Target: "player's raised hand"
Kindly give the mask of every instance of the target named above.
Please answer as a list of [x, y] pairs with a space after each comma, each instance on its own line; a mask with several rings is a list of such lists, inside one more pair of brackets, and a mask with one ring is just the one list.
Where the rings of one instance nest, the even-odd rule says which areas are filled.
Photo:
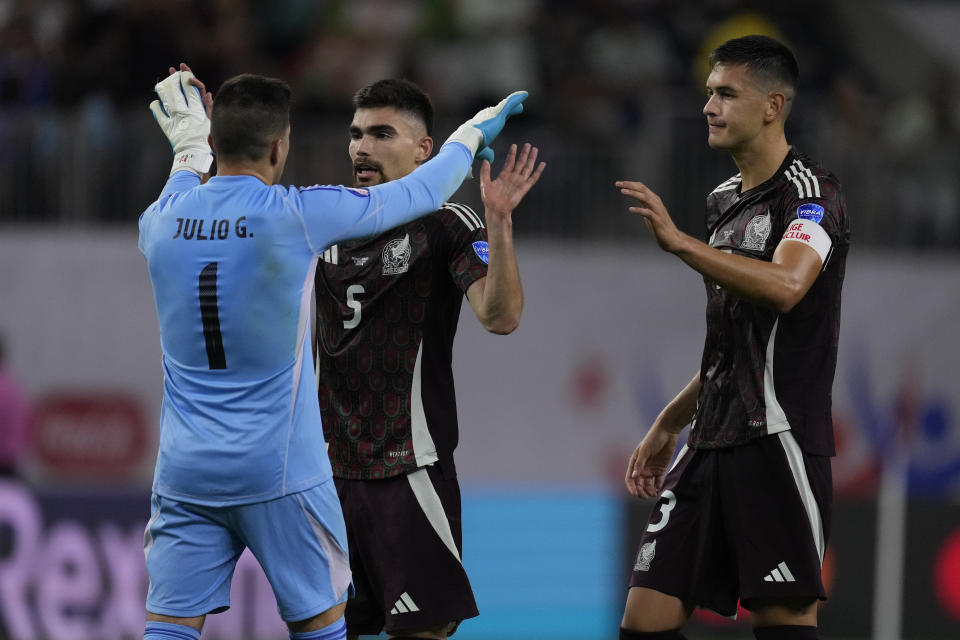
[[[194, 76], [188, 79], [189, 85], [196, 87], [200, 94], [207, 117], [210, 117], [213, 103], [213, 95], [206, 90], [205, 84]], [[180, 63], [179, 67], [179, 71], [185, 71], [192, 74], [192, 71], [186, 63]], [[169, 76], [179, 72], [175, 67], [169, 67]]]
[[518, 155], [516, 144], [511, 145], [502, 169], [496, 179], [491, 180], [491, 164], [485, 159], [481, 162], [480, 175], [481, 194], [487, 217], [496, 216], [508, 218], [522, 199], [539, 179], [547, 165], [544, 161], [537, 164], [538, 149], [527, 143], [523, 145]]
[[646, 225], [653, 235], [661, 249], [671, 252], [677, 252], [681, 247], [684, 236], [675, 225], [660, 197], [643, 183], [634, 181], [617, 181], [615, 186], [619, 188], [621, 194], [631, 197], [638, 201], [638, 206], [629, 206], [628, 211], [643, 216]]
[[641, 498], [648, 498], [658, 495], [663, 485], [663, 480], [669, 468], [678, 440], [679, 435], [654, 426], [637, 446], [629, 460], [625, 478], [626, 487], [631, 495]]
[[208, 172], [213, 159], [207, 138], [210, 130], [210, 123], [201, 89], [189, 81], [195, 78], [190, 70], [175, 71], [155, 86], [158, 99], [151, 102], [150, 109], [171, 144], [175, 156], [171, 174], [180, 170], [188, 170], [199, 175]]
[[510, 94], [496, 105], [481, 110], [472, 118], [463, 123], [444, 143], [459, 142], [468, 148], [475, 158], [479, 157], [492, 162], [494, 153], [488, 147], [503, 128], [507, 119], [523, 111], [523, 101], [529, 96], [527, 91], [518, 91]]

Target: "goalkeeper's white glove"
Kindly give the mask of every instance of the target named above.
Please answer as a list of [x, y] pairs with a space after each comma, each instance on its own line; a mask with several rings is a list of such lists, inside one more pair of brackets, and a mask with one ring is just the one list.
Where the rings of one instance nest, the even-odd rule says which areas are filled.
[[189, 79], [194, 77], [190, 71], [177, 71], [154, 86], [159, 99], [150, 103], [150, 110], [170, 142], [174, 153], [174, 161], [170, 174], [182, 170], [188, 170], [198, 175], [209, 172], [213, 157], [208, 141], [210, 122], [205, 110], [199, 89], [189, 84]]
[[486, 159], [492, 163], [493, 159], [493, 150], [489, 148], [490, 143], [499, 134], [508, 118], [523, 111], [523, 102], [529, 94], [525, 90], [512, 93], [495, 106], [483, 109], [456, 129], [453, 133], [444, 143], [459, 142], [467, 147], [475, 158]]

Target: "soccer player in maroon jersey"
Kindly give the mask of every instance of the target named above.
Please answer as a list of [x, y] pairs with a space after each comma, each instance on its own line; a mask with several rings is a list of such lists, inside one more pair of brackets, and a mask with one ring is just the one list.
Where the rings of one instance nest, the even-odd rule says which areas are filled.
[[[629, 491], [640, 498], [657, 497], [634, 566], [620, 632], [620, 639], [677, 640], [694, 607], [706, 607], [728, 616], [736, 614], [738, 601], [750, 611], [755, 636], [760, 640], [817, 638], [817, 602], [825, 597], [820, 571], [829, 531], [832, 497], [830, 458], [834, 453], [830, 394], [836, 362], [841, 290], [850, 235], [844, 201], [838, 179], [787, 143], [783, 127], [797, 89], [798, 67], [794, 56], [783, 44], [762, 35], [726, 41], [711, 54], [705, 107], [710, 147], [729, 151], [740, 172], [717, 187], [707, 198], [707, 244], [678, 231], [661, 199], [642, 182], [616, 182], [618, 190], [637, 201], [629, 210], [642, 216], [661, 249], [673, 253], [704, 276], [707, 293], [707, 333], [700, 369], [682, 391], [665, 407], [629, 459], [625, 481]], [[688, 442], [671, 464], [680, 431], [692, 421]]]
[[[523, 299], [512, 239], [512, 211], [539, 178], [545, 165], [537, 162], [536, 147], [510, 148], [499, 176], [492, 181], [489, 161], [480, 166], [480, 184], [485, 213], [481, 217], [464, 204], [447, 203], [435, 213], [370, 239], [340, 243], [324, 252], [316, 273], [318, 391], [324, 433], [346, 522], [356, 596], [348, 602], [346, 617], [349, 636], [377, 634], [384, 628], [391, 637], [446, 638], [462, 620], [478, 614], [469, 582], [461, 562], [460, 497], [453, 457], [458, 431], [452, 368], [452, 347], [464, 294], [483, 326], [492, 333], [509, 334], [519, 323]], [[350, 128], [349, 152], [358, 189], [403, 177], [432, 156], [432, 104], [418, 86], [406, 80], [384, 80], [360, 90], [354, 98], [355, 113]]]

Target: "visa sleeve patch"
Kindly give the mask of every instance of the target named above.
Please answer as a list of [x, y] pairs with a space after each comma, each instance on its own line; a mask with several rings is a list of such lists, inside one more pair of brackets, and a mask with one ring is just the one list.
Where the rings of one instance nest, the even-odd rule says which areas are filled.
[[484, 241], [475, 241], [472, 245], [474, 251], [478, 258], [484, 262], [485, 264], [489, 264], [489, 247], [488, 242]]
[[782, 242], [787, 241], [800, 242], [806, 244], [811, 247], [817, 252], [821, 259], [821, 263], [825, 262], [832, 246], [832, 241], [828, 233], [821, 226], [810, 220], [804, 219], [799, 219], [791, 222], [782, 237]]
[[815, 223], [819, 224], [823, 217], [825, 212], [824, 207], [815, 203], [806, 203], [799, 206], [797, 210], [797, 217], [800, 219], [809, 220]]

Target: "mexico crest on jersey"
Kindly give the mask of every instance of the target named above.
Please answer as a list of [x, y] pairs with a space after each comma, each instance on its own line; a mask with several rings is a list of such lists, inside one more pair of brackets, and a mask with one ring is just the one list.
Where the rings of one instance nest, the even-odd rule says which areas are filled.
[[412, 252], [409, 234], [407, 234], [401, 239], [394, 239], [388, 242], [384, 247], [382, 251], [382, 275], [394, 275], [404, 273], [408, 271]]
[[768, 238], [771, 231], [771, 225], [770, 212], [756, 216], [750, 220], [746, 227], [740, 248], [758, 251], [764, 250]]
[[634, 567], [634, 571], [647, 571], [650, 569], [650, 565], [655, 556], [656, 546], [656, 540], [643, 544], [638, 553]]

